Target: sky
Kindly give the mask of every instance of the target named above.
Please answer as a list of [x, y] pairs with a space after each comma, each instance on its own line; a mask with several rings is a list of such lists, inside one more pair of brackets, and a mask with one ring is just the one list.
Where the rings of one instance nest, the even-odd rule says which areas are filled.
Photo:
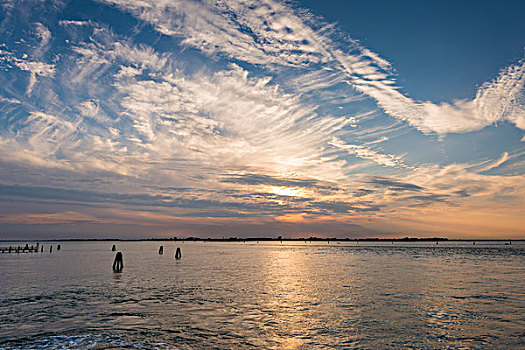
[[525, 3], [521, 1], [324, 1], [226, 0], [222, 1], [158, 0], [39, 1], [0, 0], [0, 239], [200, 237], [424, 237], [525, 239]]

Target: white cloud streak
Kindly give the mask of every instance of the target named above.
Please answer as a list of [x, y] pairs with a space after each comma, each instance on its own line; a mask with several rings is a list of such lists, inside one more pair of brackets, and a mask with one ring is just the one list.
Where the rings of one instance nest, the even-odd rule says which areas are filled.
[[510, 159], [509, 154], [508, 152], [504, 152], [500, 158], [490, 163], [477, 171], [479, 172], [483, 172], [488, 171], [494, 169], [498, 167]]
[[17, 104], [21, 104], [21, 101], [17, 99], [13, 98], [9, 98], [1, 97], [0, 95], [0, 102], [3, 103]]
[[403, 158], [404, 157], [390, 154], [383, 154], [376, 151], [365, 145], [345, 144], [342, 140], [334, 139], [330, 144], [335, 147], [346, 150], [348, 154], [356, 156], [360, 158], [365, 159], [371, 160], [380, 165], [391, 167], [396, 167], [407, 168], [407, 166], [403, 164]]
[[77, 26], [90, 26], [92, 22], [88, 21], [70, 20], [60, 20], [59, 23], [61, 25], [66, 26], [70, 25]]
[[33, 49], [32, 57], [28, 59], [25, 54], [21, 59], [17, 57], [8, 51], [0, 50], [0, 60], [8, 63], [20, 69], [29, 73], [28, 83], [26, 89], [26, 95], [30, 95], [37, 81], [37, 77], [53, 77], [55, 73], [55, 68], [54, 64], [49, 64], [42, 61], [42, 57], [47, 48], [51, 38], [51, 32], [45, 26], [40, 23], [36, 23], [35, 28], [35, 34], [40, 43]]
[[206, 1], [202, 2], [178, 1], [149, 2], [136, 0], [105, 0], [106, 3], [115, 4], [154, 26], [161, 33], [183, 38], [183, 42], [211, 55], [222, 54], [246, 62], [263, 65], [303, 66], [321, 63], [332, 66], [340, 72], [356, 90], [372, 98], [389, 115], [404, 121], [425, 133], [434, 132], [439, 134], [471, 132], [499, 122], [508, 121], [515, 124], [518, 128], [525, 129], [525, 110], [523, 104], [523, 93], [525, 78], [525, 60], [502, 69], [495, 79], [482, 85], [473, 100], [460, 100], [450, 103], [435, 104], [429, 101], [416, 101], [403, 94], [390, 72], [390, 63], [375, 53], [347, 38], [347, 48], [343, 49], [331, 38], [334, 34], [323, 22], [309, 14], [299, 14], [288, 6], [271, 0], [262, 1]]
[[[76, 63], [66, 71], [61, 71], [61, 84], [76, 95], [85, 89], [92, 98], [75, 103], [78, 114], [65, 113], [61, 107], [45, 112], [31, 112], [25, 122], [10, 126], [20, 134], [16, 141], [5, 137], [3, 145], [19, 156], [13, 159], [53, 167], [82, 170], [99, 169], [137, 176], [149, 172], [163, 172], [152, 168], [161, 162], [170, 168], [171, 160], [188, 164], [200, 163], [191, 176], [211, 176], [209, 168], [219, 175], [225, 169], [257, 168], [269, 172], [281, 172], [292, 171], [322, 177], [339, 178], [344, 176], [341, 165], [327, 143], [332, 136], [342, 132], [342, 127], [356, 123], [352, 118], [317, 115], [315, 105], [307, 105], [297, 96], [285, 92], [267, 76], [251, 77], [248, 71], [236, 65], [213, 73], [200, 72], [187, 76], [175, 68], [177, 62], [168, 56], [158, 54], [149, 47], [119, 41], [108, 30], [97, 28], [90, 42], [74, 46], [70, 60], [74, 58]], [[108, 95], [116, 102], [108, 106]], [[108, 117], [107, 109], [117, 117]], [[22, 65], [28, 61], [16, 61]], [[167, 174], [158, 177], [171, 177]]]
[[6, 51], [0, 50], [0, 60], [11, 64], [15, 66], [21, 70], [28, 72], [29, 74], [28, 84], [26, 90], [26, 95], [30, 95], [37, 81], [37, 76], [44, 77], [53, 77], [55, 73], [55, 69], [54, 65], [38, 61], [34, 61], [15, 57], [10, 53]]

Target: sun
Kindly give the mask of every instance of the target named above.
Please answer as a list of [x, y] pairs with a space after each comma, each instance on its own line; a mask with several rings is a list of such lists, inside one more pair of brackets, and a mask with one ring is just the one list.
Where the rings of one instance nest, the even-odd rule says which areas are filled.
[[277, 186], [269, 186], [266, 188], [268, 192], [282, 196], [300, 197], [304, 197], [306, 195], [306, 191], [304, 189], [295, 187]]

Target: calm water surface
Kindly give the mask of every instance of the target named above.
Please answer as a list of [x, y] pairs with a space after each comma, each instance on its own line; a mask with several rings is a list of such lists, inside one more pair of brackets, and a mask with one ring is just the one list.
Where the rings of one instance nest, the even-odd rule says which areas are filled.
[[[397, 348], [434, 349], [525, 349], [525, 246], [522, 242], [490, 244], [454, 243], [427, 244], [301, 243], [121, 242], [62, 243], [62, 250], [50, 253], [46, 242], [45, 253], [21, 254], [0, 254], [0, 349], [74, 349], [97, 348], [178, 349], [226, 349], [247, 348], [302, 349], [338, 348], [381, 349]], [[111, 266], [116, 253], [110, 251], [113, 243], [123, 252], [125, 268], [121, 273], [113, 273]], [[173, 257], [176, 247], [182, 248], [182, 259], [176, 261]], [[164, 245], [164, 255], [157, 255], [159, 245]]]

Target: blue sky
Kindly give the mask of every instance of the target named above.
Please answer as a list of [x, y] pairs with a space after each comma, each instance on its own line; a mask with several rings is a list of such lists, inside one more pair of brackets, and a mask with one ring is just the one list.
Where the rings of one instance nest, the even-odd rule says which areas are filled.
[[375, 0], [363, 2], [351, 1], [307, 1], [300, 3], [338, 25], [353, 37], [391, 62], [399, 76], [399, 82], [412, 97], [423, 100], [430, 99], [435, 102], [448, 101], [460, 98], [474, 98], [478, 86], [496, 76], [503, 65], [510, 64], [523, 57], [524, 52], [525, 32], [523, 21], [525, 6], [522, 1], [379, 1]]
[[523, 6], [519, 1], [485, 2], [281, 1], [165, 1], [103, 0], [99, 1], [4, 1], [0, 3], [0, 238], [159, 237], [196, 235], [206, 237], [266, 235], [348, 237], [379, 236], [446, 236], [452, 238], [525, 238], [522, 215], [525, 204], [525, 126], [524, 83], [525, 79]]

